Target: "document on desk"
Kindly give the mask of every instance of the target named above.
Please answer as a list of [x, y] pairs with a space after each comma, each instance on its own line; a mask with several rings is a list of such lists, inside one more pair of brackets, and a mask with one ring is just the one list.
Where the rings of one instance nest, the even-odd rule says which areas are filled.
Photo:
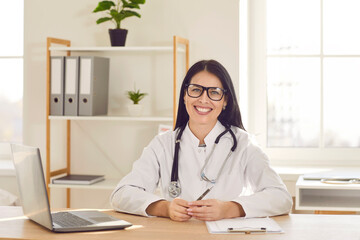
[[238, 217], [240, 218], [224, 219], [216, 221], [207, 221], [206, 223], [209, 233], [219, 234], [230, 233], [256, 234], [261, 233], [282, 233], [284, 232], [278, 224], [273, 219], [269, 218], [248, 218]]

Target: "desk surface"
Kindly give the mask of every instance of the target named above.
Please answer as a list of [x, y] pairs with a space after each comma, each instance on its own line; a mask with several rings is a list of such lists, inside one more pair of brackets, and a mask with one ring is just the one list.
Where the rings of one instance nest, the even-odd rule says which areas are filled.
[[359, 226], [360, 220], [360, 215], [321, 215], [293, 214], [284, 216], [274, 217], [274, 219], [283, 229], [285, 233], [279, 234], [244, 235], [234, 234], [209, 234], [204, 222], [195, 220], [191, 220], [187, 222], [175, 222], [165, 218], [149, 218], [119, 213], [112, 211], [106, 212], [112, 215], [133, 223], [133, 226], [124, 230], [119, 230], [73, 233], [54, 233], [36, 224], [24, 217], [20, 207], [0, 207], [0, 239], [84, 239], [88, 240], [95, 239], [119, 239], [162, 239], [166, 240], [171, 239], [194, 239], [198, 240], [205, 239], [270, 239], [316, 240], [327, 239], [337, 240], [352, 239], [360, 240], [360, 230]]

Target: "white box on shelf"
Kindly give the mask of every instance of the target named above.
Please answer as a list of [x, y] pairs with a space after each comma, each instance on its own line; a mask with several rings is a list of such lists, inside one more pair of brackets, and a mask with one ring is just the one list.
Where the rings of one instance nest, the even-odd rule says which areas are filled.
[[300, 176], [296, 184], [296, 210], [311, 210], [334, 211], [360, 211], [360, 184], [347, 184], [349, 183], [338, 184], [324, 183], [319, 180], [304, 180], [302, 175]]

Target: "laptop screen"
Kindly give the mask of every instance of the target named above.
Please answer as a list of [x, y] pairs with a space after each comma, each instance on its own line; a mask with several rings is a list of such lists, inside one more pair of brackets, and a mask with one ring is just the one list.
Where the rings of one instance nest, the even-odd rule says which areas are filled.
[[44, 175], [41, 161], [40, 152], [38, 148], [20, 145], [12, 144], [11, 145], [18, 184], [18, 186], [24, 214], [32, 220], [51, 230], [53, 229], [48, 198], [46, 190], [46, 185], [44, 179]]

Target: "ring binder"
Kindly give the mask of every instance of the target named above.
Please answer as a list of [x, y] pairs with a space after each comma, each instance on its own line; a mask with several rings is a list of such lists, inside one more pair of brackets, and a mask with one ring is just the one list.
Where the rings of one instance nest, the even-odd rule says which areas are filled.
[[79, 71], [79, 57], [78, 57], [69, 56], [65, 58], [65, 93], [64, 110], [64, 114], [67, 116], [77, 116], [78, 114], [78, 99]]
[[109, 58], [90, 56], [81, 56], [80, 59], [80, 66], [79, 89], [79, 116], [86, 116], [103, 115], [107, 114], [108, 102], [109, 71]]
[[65, 115], [64, 114], [64, 61], [64, 57], [60, 56], [53, 56], [52, 58], [51, 56], [50, 67], [50, 115], [59, 116]]

